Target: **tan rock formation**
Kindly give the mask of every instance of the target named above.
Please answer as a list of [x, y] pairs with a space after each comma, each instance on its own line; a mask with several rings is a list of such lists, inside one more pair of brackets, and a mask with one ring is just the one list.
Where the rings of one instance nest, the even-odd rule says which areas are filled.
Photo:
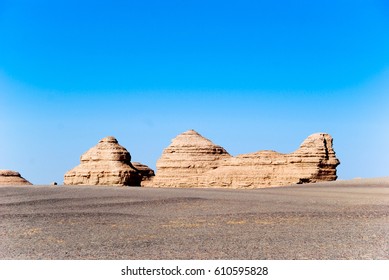
[[240, 155], [225, 161], [216, 169], [209, 172], [203, 178], [203, 185], [227, 187], [232, 186], [239, 188], [255, 188], [271, 186], [282, 186], [300, 183], [304, 183], [336, 180], [336, 167], [339, 163], [332, 148], [332, 139], [330, 135], [321, 133], [309, 136], [295, 152], [288, 154], [283, 154], [272, 151], [262, 151], [254, 153]]
[[117, 185], [140, 186], [141, 176], [131, 165], [131, 154], [123, 147], [122, 147], [114, 137], [106, 137], [99, 141], [99, 143], [81, 156], [81, 164], [66, 173], [64, 177], [64, 185]]
[[138, 173], [140, 173], [142, 177], [142, 181], [150, 180], [151, 178], [155, 176], [154, 170], [153, 170], [149, 167], [148, 166], [138, 162], [132, 162], [132, 167], [138, 171]]
[[175, 187], [199, 187], [199, 181], [203, 173], [207, 172], [216, 168], [220, 165], [221, 160], [231, 157], [223, 147], [216, 145], [193, 130], [190, 130], [179, 135], [173, 139], [171, 144], [164, 150], [162, 156], [157, 162], [156, 166], [158, 171], [157, 175], [150, 181], [142, 182], [142, 186]]
[[20, 173], [14, 171], [8, 170], [0, 170], [0, 185], [32, 185], [32, 184], [21, 176]]
[[218, 151], [222, 151], [219, 156], [212, 160], [215, 154], [208, 147], [216, 146], [201, 136], [192, 130], [177, 136], [163, 153], [157, 164], [157, 175], [144, 186], [169, 187], [220, 187], [243, 188], [257, 188], [275, 186], [284, 186], [292, 184], [336, 180], [336, 168], [339, 162], [332, 147], [332, 136], [322, 133], [314, 134], [308, 137], [295, 152], [288, 154], [283, 154], [272, 151], [263, 151], [231, 157], [224, 149], [217, 145]]

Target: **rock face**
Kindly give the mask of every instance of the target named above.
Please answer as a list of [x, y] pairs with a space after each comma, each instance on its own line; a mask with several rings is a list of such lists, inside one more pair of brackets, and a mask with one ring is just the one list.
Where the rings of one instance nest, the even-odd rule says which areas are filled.
[[150, 181], [146, 182], [142, 182], [142, 186], [175, 187], [199, 187], [203, 174], [220, 166], [220, 162], [223, 160], [231, 157], [225, 149], [220, 146], [214, 144], [209, 140], [203, 137], [194, 130], [190, 130], [179, 135], [173, 139], [171, 145], [164, 150], [162, 156], [157, 162], [156, 166], [158, 171], [157, 175]]
[[31, 183], [22, 177], [21, 177], [20, 173], [14, 171], [8, 170], [0, 170], [0, 185], [32, 185]]
[[196, 132], [192, 130], [177, 136], [169, 147], [165, 149], [157, 164], [157, 175], [144, 186], [169, 187], [219, 187], [242, 188], [256, 188], [276, 186], [284, 186], [293, 184], [337, 180], [336, 167], [340, 164], [332, 147], [333, 140], [330, 135], [323, 133], [314, 134], [308, 137], [295, 152], [288, 154], [283, 154], [272, 151], [261, 151], [232, 157], [221, 147], [204, 138]]
[[142, 178], [142, 176], [137, 170], [132, 167], [130, 153], [123, 147], [122, 147], [114, 137], [106, 137], [99, 141], [99, 143], [81, 156], [81, 164], [66, 173], [64, 177], [64, 185], [92, 185], [139, 186]]

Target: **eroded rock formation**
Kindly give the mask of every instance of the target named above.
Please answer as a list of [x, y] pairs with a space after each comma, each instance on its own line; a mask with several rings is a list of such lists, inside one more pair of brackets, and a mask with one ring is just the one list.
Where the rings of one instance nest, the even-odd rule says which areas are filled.
[[199, 187], [201, 178], [203, 174], [220, 166], [220, 162], [224, 159], [231, 157], [225, 149], [220, 146], [216, 145], [193, 130], [190, 130], [179, 135], [173, 139], [171, 144], [164, 150], [161, 157], [157, 162], [156, 166], [158, 171], [157, 176], [153, 177], [151, 181], [146, 182], [142, 182], [142, 186], [175, 187]]
[[138, 171], [141, 175], [142, 177], [142, 181], [150, 180], [151, 178], [155, 176], [154, 170], [153, 170], [149, 167], [148, 166], [138, 162], [132, 162], [132, 167]]
[[336, 167], [340, 164], [332, 147], [333, 138], [329, 135], [324, 133], [314, 134], [308, 137], [295, 152], [288, 154], [283, 154], [273, 151], [261, 151], [253, 153], [239, 155], [235, 157], [230, 156], [222, 147], [216, 145], [193, 130], [189, 130], [173, 139], [171, 145], [165, 149], [157, 163], [157, 173], [153, 179], [144, 184], [144, 186], [166, 187], [220, 187], [243, 188], [257, 188], [275, 186], [285, 186], [290, 184], [337, 180]]
[[64, 177], [64, 185], [116, 185], [139, 186], [143, 175], [138, 172], [131, 164], [131, 154], [123, 147], [122, 147], [114, 137], [106, 137], [99, 141], [99, 143], [81, 156], [81, 164], [66, 173]]
[[8, 170], [0, 170], [0, 185], [32, 185], [32, 184], [21, 176], [19, 172]]

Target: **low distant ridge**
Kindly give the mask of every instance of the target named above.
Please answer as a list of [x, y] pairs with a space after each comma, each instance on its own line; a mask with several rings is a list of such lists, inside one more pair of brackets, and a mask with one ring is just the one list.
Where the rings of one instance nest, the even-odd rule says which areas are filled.
[[0, 170], [0, 185], [32, 185], [32, 184], [21, 176], [19, 172], [14, 171], [10, 170]]

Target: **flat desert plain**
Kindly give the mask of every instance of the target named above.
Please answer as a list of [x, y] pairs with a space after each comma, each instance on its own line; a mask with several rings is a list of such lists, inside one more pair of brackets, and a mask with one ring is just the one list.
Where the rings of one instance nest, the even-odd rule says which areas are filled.
[[161, 188], [77, 186], [0, 186], [0, 259], [389, 259], [389, 178], [364, 179], [251, 190], [221, 189], [183, 189]]

